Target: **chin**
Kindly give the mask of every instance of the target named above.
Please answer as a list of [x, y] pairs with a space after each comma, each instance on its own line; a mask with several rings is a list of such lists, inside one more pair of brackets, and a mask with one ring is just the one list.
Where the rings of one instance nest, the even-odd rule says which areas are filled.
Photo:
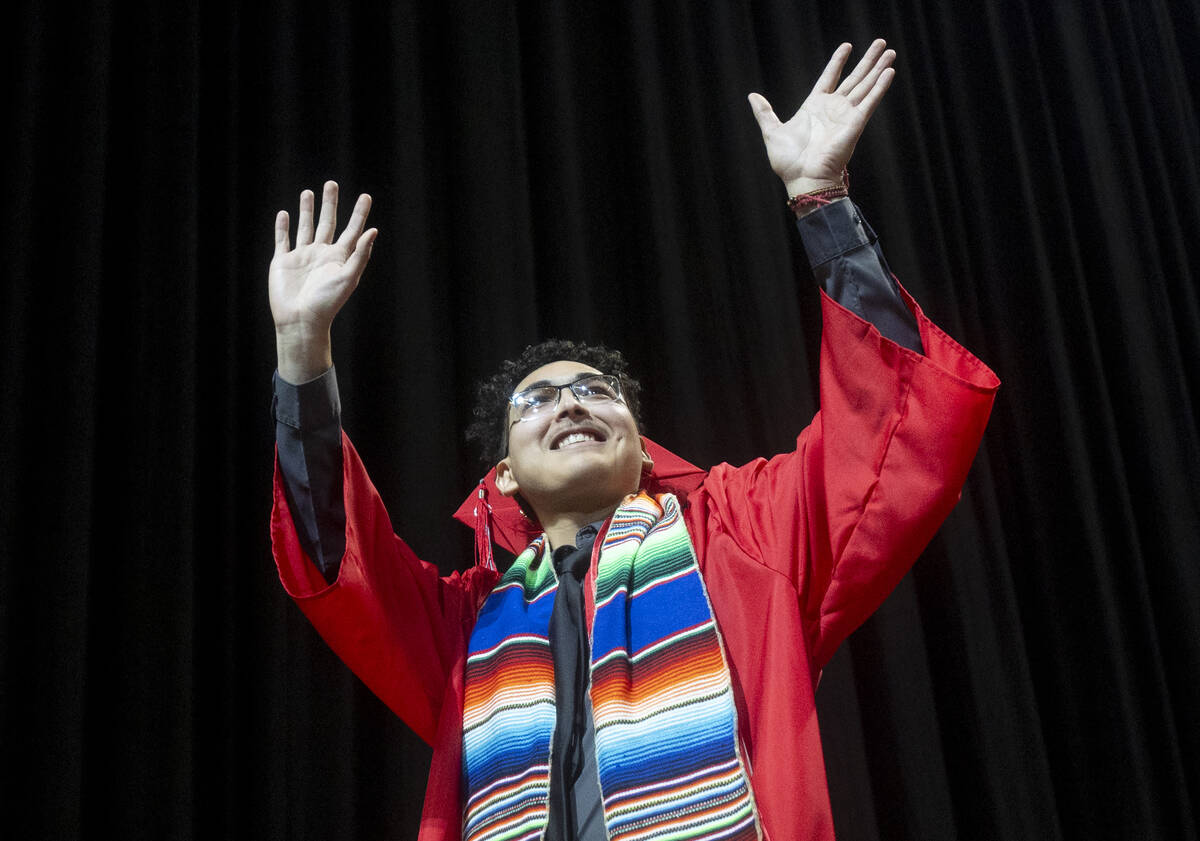
[[555, 489], [548, 491], [547, 496], [554, 498], [561, 504], [565, 502], [580, 510], [595, 510], [618, 505], [625, 496], [637, 490], [637, 473], [631, 481], [622, 481], [620, 477], [614, 475], [613, 471], [596, 466], [595, 468], [584, 467], [564, 477]]

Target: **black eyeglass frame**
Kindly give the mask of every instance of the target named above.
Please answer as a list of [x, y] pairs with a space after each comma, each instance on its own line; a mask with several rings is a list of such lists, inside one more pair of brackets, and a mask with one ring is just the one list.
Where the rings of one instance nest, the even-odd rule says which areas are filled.
[[578, 402], [585, 403], [595, 395], [580, 391], [582, 383], [589, 380], [601, 379], [611, 388], [616, 397], [603, 399], [624, 403], [624, 398], [619, 378], [613, 375], [598, 373], [586, 373], [566, 383], [558, 384], [543, 383], [533, 385], [510, 396], [507, 403], [518, 411], [518, 417], [506, 426], [510, 429], [513, 424], [532, 419], [542, 413], [537, 411], [531, 415], [524, 415], [530, 404], [522, 402], [522, 397], [533, 392], [553, 388], [557, 392], [550, 410], [554, 411], [559, 404], [563, 388], [569, 388]]

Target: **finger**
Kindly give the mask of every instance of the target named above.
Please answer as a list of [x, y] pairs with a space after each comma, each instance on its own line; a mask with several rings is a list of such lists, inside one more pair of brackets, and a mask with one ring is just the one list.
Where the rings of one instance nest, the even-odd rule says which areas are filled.
[[752, 93], [747, 96], [753, 112], [760, 129], [764, 133], [780, 124], [780, 121], [769, 102], [761, 95], [757, 93]]
[[313, 240], [313, 213], [314, 195], [311, 190], [305, 190], [301, 192], [298, 216], [298, 226], [296, 238], [297, 247], [310, 244]]
[[364, 193], [358, 197], [347, 226], [338, 239], [338, 246], [349, 249], [359, 237], [362, 232], [372, 204], [372, 199], [370, 195]]
[[895, 69], [889, 67], [882, 72], [874, 86], [858, 106], [868, 120], [872, 115], [884, 95], [890, 86], [895, 75]]
[[370, 257], [373, 245], [378, 235], [378, 229], [371, 228], [358, 237], [354, 251], [344, 265], [351, 272], [357, 279], [363, 272]]
[[336, 226], [336, 215], [338, 199], [338, 184], [333, 181], [328, 181], [324, 184], [323, 191], [321, 209], [314, 242], [329, 244], [333, 242], [333, 237]]
[[853, 70], [841, 83], [836, 90], [845, 95], [866, 77], [886, 47], [886, 42], [882, 39], [876, 39], [870, 46]]
[[887, 50], [874, 65], [869, 74], [850, 91], [847, 95], [852, 104], [858, 105], [877, 82], [884, 70], [891, 66], [896, 56], [895, 50]]
[[847, 42], [837, 47], [813, 88], [813, 93], [829, 93], [833, 92], [846, 61], [852, 50], [852, 45]]
[[278, 212], [275, 221], [274, 235], [275, 243], [275, 256], [283, 254], [290, 250], [289, 235], [290, 221], [287, 211], [282, 210]]

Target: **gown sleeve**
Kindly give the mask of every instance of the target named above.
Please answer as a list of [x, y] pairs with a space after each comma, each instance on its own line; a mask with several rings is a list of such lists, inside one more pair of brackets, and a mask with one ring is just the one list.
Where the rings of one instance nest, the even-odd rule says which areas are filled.
[[[720, 519], [747, 557], [787, 577], [797, 593], [810, 661], [819, 671], [842, 641], [872, 613], [906, 573], [959, 498], [970, 465], [979, 446], [999, 381], [990, 369], [931, 322], [889, 273], [886, 280], [908, 315], [889, 314], [888, 328], [903, 344], [885, 336], [845, 292], [855, 284], [846, 282], [844, 265], [828, 268], [826, 277], [842, 276], [840, 302], [822, 290], [823, 328], [820, 355], [819, 412], [800, 434], [793, 451], [738, 467], [722, 464], [712, 470], [704, 485]], [[911, 318], [917, 341], [905, 340], [904, 322]], [[879, 252], [872, 235], [862, 234], [862, 245]], [[814, 250], [807, 236], [804, 244], [815, 264]]]
[[389, 516], [347, 435], [340, 433], [342, 501], [344, 512], [344, 549], [331, 584], [302, 547], [277, 459], [275, 473], [271, 533], [274, 557], [283, 586], [334, 651], [362, 681], [423, 739], [434, 744], [444, 702], [454, 694], [447, 690], [460, 667], [478, 608], [495, 582], [497, 573], [478, 567], [442, 578], [436, 567], [419, 559], [410, 547], [393, 532]]

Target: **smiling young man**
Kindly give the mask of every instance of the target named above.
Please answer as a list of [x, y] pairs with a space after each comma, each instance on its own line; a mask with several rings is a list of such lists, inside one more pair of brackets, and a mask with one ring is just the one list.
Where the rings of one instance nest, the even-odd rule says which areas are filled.
[[[313, 227], [314, 196], [302, 193], [295, 249], [286, 212], [278, 216], [269, 285], [279, 356], [275, 409], [278, 449], [272, 536], [282, 583], [340, 657], [434, 749], [420, 839], [564, 839], [833, 838], [814, 700], [815, 682], [837, 645], [875, 609], [916, 558], [955, 502], [983, 431], [998, 382], [990, 370], [928, 321], [890, 275], [873, 234], [846, 196], [843, 173], [857, 139], [892, 79], [894, 53], [877, 40], [846, 79], [840, 79], [851, 46], [839, 47], [799, 112], [784, 124], [758, 94], [750, 95], [773, 169], [785, 183], [815, 275], [824, 288], [819, 413], [798, 436], [796, 450], [736, 467], [695, 468], [639, 434], [637, 385], [619, 352], [557, 339], [531, 346], [482, 385], [470, 435], [494, 466], [456, 515], [476, 529], [477, 564], [445, 578], [393, 534], [385, 509], [340, 424], [328, 326], [358, 283], [377, 232], [363, 229], [371, 199], [361, 196], [346, 229], [335, 242], [337, 185], [326, 184], [318, 225]], [[502, 575], [490, 559], [493, 539], [518, 556]]]
[[579, 524], [607, 519], [621, 499], [639, 489], [642, 474], [649, 474], [654, 464], [644, 446], [635, 420], [622, 398], [618, 379], [577, 361], [558, 360], [534, 369], [517, 386], [508, 409], [507, 454], [496, 465], [495, 485], [505, 497], [519, 494], [536, 513], [552, 549], [573, 543]]

